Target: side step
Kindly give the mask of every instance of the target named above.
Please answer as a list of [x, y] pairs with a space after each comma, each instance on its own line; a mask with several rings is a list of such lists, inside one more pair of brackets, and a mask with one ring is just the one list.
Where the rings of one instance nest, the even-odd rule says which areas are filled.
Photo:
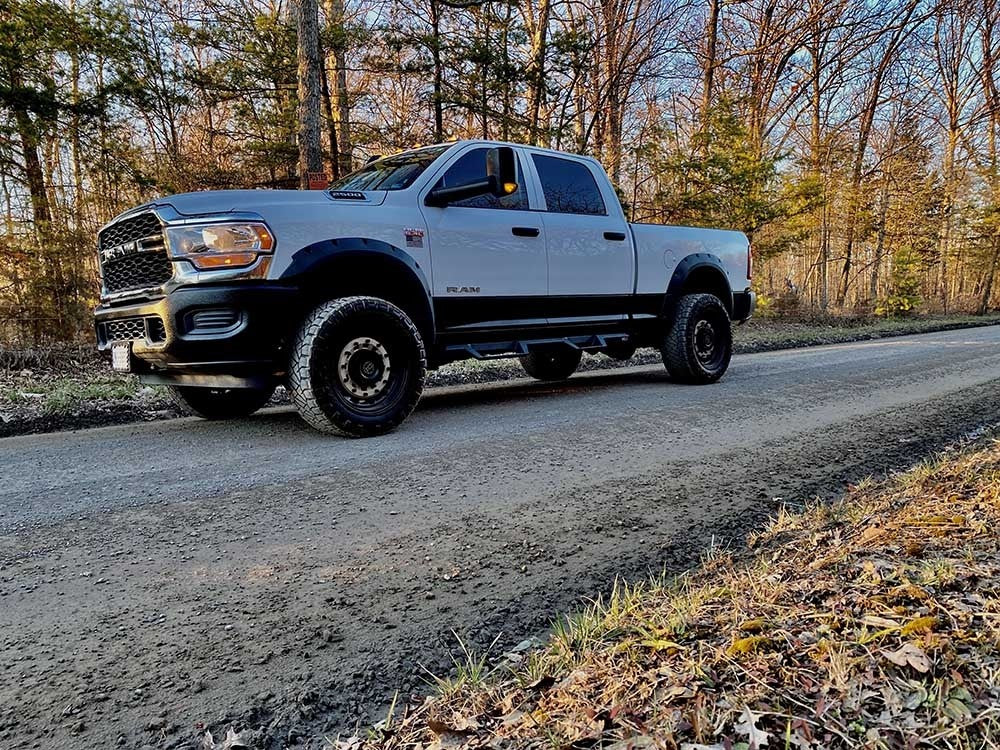
[[446, 352], [466, 355], [481, 360], [507, 358], [525, 355], [533, 349], [556, 346], [566, 346], [583, 351], [599, 351], [606, 348], [613, 342], [628, 342], [631, 338], [630, 333], [614, 334], [585, 335], [556, 338], [528, 339], [455, 345], [445, 347]]

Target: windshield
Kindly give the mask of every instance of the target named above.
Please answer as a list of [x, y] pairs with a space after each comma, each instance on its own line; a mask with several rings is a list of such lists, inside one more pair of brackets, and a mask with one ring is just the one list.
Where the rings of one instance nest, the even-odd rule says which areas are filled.
[[330, 190], [338, 191], [349, 190], [361, 191], [370, 190], [400, 190], [409, 187], [423, 171], [451, 146], [446, 145], [405, 152], [371, 162], [360, 169], [332, 183]]

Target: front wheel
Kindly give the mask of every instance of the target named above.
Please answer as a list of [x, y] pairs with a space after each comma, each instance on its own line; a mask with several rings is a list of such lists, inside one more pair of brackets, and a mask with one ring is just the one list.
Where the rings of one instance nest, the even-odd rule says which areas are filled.
[[318, 430], [354, 437], [366, 437], [386, 433], [398, 426], [414, 409], [422, 393], [426, 372], [426, 353], [418, 329], [401, 309], [382, 299], [371, 297], [347, 297], [326, 302], [314, 310], [302, 325], [292, 350], [289, 371], [289, 389], [292, 400], [304, 420]]
[[575, 372], [579, 365], [582, 357], [581, 350], [568, 347], [563, 348], [539, 349], [519, 357], [520, 363], [527, 374], [542, 381], [555, 381], [567, 379]]
[[693, 384], [707, 384], [715, 382], [722, 377], [728, 368], [732, 354], [732, 339], [731, 322], [725, 307], [719, 298], [710, 294], [691, 294], [680, 297], [673, 320], [661, 344], [661, 352], [665, 366], [672, 377], [678, 381]]
[[211, 420], [234, 419], [248, 416], [267, 404], [274, 392], [274, 387], [221, 389], [204, 387], [178, 386], [170, 386], [169, 391], [172, 399], [182, 413]]

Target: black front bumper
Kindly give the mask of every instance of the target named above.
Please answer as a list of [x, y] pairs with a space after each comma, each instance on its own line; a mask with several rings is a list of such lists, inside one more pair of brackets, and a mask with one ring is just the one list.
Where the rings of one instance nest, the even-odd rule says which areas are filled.
[[133, 368], [145, 381], [221, 385], [226, 377], [232, 379], [231, 385], [250, 384], [255, 380], [280, 379], [286, 369], [287, 343], [298, 315], [298, 292], [294, 287], [256, 282], [226, 285], [178, 287], [159, 299], [100, 306], [94, 311], [99, 351], [109, 352], [114, 341], [127, 340], [132, 342]]

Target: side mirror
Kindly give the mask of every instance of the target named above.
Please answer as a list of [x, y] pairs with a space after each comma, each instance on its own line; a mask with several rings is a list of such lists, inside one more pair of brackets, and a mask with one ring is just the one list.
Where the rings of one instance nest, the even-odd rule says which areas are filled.
[[513, 148], [506, 146], [489, 149], [486, 154], [485, 175], [483, 179], [456, 186], [438, 188], [430, 192], [424, 202], [429, 206], [441, 207], [477, 196], [491, 194], [497, 197], [502, 197], [515, 193], [519, 187], [516, 181], [516, 160]]
[[512, 194], [517, 191], [515, 154], [512, 148], [507, 146], [503, 146], [487, 150], [486, 167], [487, 176], [495, 179], [493, 194], [500, 198]]

